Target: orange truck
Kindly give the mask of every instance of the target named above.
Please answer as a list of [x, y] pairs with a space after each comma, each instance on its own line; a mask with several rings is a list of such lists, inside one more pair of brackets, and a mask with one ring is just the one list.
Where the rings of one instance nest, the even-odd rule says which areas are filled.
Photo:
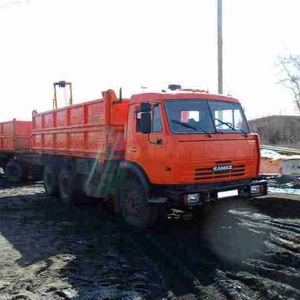
[[[0, 166], [4, 169], [7, 176], [11, 182], [17, 182], [23, 179], [27, 179], [29, 172], [28, 162], [33, 161], [35, 162], [35, 155], [31, 151], [32, 125], [32, 121], [18, 121], [14, 118], [12, 121], [2, 122], [0, 124]], [[18, 162], [14, 161], [16, 156], [20, 156], [22, 159]]]
[[[65, 202], [73, 202], [82, 193], [92, 197], [112, 200], [116, 209], [130, 225], [140, 227], [152, 226], [169, 208], [178, 208], [188, 211], [194, 211], [207, 201], [231, 197], [243, 197], [248, 198], [267, 195], [267, 181], [259, 179], [260, 151], [259, 138], [257, 134], [251, 133], [241, 105], [237, 99], [227, 96], [211, 94], [201, 90], [184, 89], [176, 85], [170, 85], [167, 91], [136, 94], [129, 99], [124, 99], [112, 90], [103, 92], [103, 98], [41, 113], [34, 112], [32, 117], [31, 152], [36, 158], [31, 168], [42, 171], [45, 189], [48, 195], [58, 195]], [[18, 163], [18, 155], [13, 162]]]

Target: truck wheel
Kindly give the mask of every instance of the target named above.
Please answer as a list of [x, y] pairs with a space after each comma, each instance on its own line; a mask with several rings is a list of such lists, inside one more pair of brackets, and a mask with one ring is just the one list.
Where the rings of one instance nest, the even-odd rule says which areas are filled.
[[61, 199], [64, 203], [70, 203], [74, 202], [75, 190], [75, 182], [73, 174], [68, 170], [65, 169], [60, 172], [58, 180], [58, 187], [59, 195]]
[[51, 196], [59, 194], [58, 193], [58, 187], [57, 172], [56, 172], [54, 167], [50, 165], [46, 165], [44, 169], [43, 176], [44, 187], [47, 194]]
[[139, 228], [147, 228], [151, 227], [158, 221], [159, 217], [159, 212], [156, 208], [151, 206], [147, 201], [147, 197], [146, 193], [137, 179], [129, 179], [128, 181], [124, 182], [120, 188], [119, 195], [118, 204], [119, 210], [126, 223], [132, 226]]
[[5, 168], [5, 174], [9, 182], [13, 183], [17, 183], [21, 181], [24, 177], [24, 171], [20, 163], [16, 161], [12, 161], [8, 163]]

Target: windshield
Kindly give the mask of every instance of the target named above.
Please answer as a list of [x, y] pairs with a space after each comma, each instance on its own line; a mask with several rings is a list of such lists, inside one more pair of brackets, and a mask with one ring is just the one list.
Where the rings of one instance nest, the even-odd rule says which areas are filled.
[[208, 105], [209, 105], [214, 122], [217, 132], [244, 132], [249, 133], [249, 129], [240, 104], [238, 103], [234, 103], [219, 101], [208, 101]]
[[186, 99], [182, 100], [170, 100], [165, 102], [166, 109], [170, 128], [172, 133], [198, 133], [209, 134], [218, 132], [231, 133], [249, 133], [249, 129], [240, 104], [239, 103], [235, 103], [220, 101], [213, 101], [190, 99]]

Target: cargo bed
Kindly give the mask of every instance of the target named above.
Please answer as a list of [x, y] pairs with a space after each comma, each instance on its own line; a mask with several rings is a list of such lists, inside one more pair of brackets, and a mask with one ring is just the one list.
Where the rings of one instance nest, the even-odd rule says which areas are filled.
[[18, 121], [14, 119], [14, 120], [6, 122], [0, 122], [0, 152], [6, 152], [17, 151], [22, 150], [29, 151], [31, 147], [31, 141], [32, 121]]
[[124, 128], [127, 120], [128, 102], [112, 103], [107, 99], [101, 99], [70, 106], [42, 113], [37, 113], [33, 115], [33, 141], [32, 148], [34, 152], [38, 153], [51, 154], [75, 157], [88, 157], [93, 158], [97, 157], [101, 160], [112, 159], [123, 159], [125, 149]]

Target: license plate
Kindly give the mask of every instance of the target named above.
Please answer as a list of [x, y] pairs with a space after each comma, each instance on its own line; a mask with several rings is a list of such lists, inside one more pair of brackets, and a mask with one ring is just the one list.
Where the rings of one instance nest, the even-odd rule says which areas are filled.
[[224, 198], [229, 197], [238, 196], [238, 190], [229, 190], [231, 191], [227, 191], [219, 192], [217, 194], [218, 198]]

